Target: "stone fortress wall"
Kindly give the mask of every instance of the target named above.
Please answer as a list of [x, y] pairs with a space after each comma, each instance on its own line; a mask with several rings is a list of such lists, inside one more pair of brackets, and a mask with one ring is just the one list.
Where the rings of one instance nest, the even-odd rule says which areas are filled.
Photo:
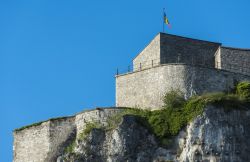
[[241, 74], [229, 72], [224, 70], [220, 70], [211, 68], [207, 68], [196, 66], [192, 66], [184, 64], [164, 64], [140, 71], [117, 76], [116, 81], [116, 107], [135, 107], [149, 109], [157, 109], [161, 108], [163, 104], [162, 99], [165, 93], [174, 90], [179, 90], [184, 92], [186, 98], [190, 97], [196, 94], [201, 94], [209, 92], [228, 91], [232, 89], [237, 82], [249, 80], [250, 82], [250, 76], [246, 76]]
[[143, 50], [134, 58], [133, 63], [133, 67], [134, 71], [151, 67], [152, 63], [155, 64], [159, 64], [160, 62], [160, 43], [161, 35], [157, 35], [146, 47], [144, 50]]
[[214, 55], [220, 46], [222, 44], [200, 40], [188, 38], [177, 36], [161, 33], [160, 32], [161, 42], [160, 41], [161, 46], [160, 51], [161, 55], [160, 60], [161, 58], [161, 64], [176, 63], [183, 63], [187, 64], [194, 65], [209, 67], [213, 68], [215, 66], [214, 63]]
[[14, 133], [13, 154], [14, 152], [13, 162], [20, 162], [33, 160], [33, 161], [37, 160], [38, 161], [44, 161], [48, 154], [50, 145], [49, 136], [49, 127], [50, 123], [49, 122], [45, 122], [38, 126], [29, 128], [30, 129], [25, 129], [21, 131], [15, 131]]
[[195, 94], [200, 94], [208, 92], [227, 91], [234, 86], [238, 82], [246, 80], [250, 81], [250, 50], [242, 50], [222, 47], [220, 43], [211, 42], [188, 38], [163, 33], [159, 33], [151, 42], [133, 61], [133, 72], [129, 72], [125, 74], [116, 75], [116, 106], [148, 108], [155, 109], [161, 108], [163, 103], [162, 98], [164, 94], [172, 89], [182, 90], [187, 98]]
[[221, 47], [218, 53], [216, 53], [216, 63], [215, 61], [216, 68], [230, 71], [247, 75], [250, 75], [250, 50], [248, 49], [241, 49], [226, 47]]
[[76, 115], [72, 117], [67, 117], [49, 120], [36, 125], [20, 130], [15, 130], [13, 134], [14, 134], [14, 142], [13, 151], [14, 153], [13, 162], [55, 162], [57, 157], [61, 155], [64, 150], [59, 150], [65, 148], [60, 146], [67, 146], [72, 138], [79, 135], [83, 130], [88, 122], [96, 122], [106, 126], [108, 117], [109, 117], [117, 113], [122, 111], [122, 108], [102, 108], [100, 109], [92, 110], [83, 112]]

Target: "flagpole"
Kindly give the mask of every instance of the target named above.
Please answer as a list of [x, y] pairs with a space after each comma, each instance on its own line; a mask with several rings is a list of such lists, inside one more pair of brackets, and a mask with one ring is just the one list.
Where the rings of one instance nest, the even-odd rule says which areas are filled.
[[163, 18], [162, 16], [163, 28], [163, 34], [164, 32], [164, 14], [165, 8], [163, 8], [163, 16], [162, 14]]

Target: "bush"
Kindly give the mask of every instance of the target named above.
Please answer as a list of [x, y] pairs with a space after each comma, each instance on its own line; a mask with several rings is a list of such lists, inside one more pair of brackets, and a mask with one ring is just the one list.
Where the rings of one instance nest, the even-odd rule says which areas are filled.
[[97, 129], [101, 128], [101, 127], [98, 123], [94, 122], [90, 123], [86, 123], [86, 126], [84, 130], [79, 134], [79, 138], [80, 140], [84, 140], [94, 128]]
[[239, 96], [243, 98], [250, 99], [250, 82], [243, 82], [239, 83], [236, 87], [236, 92]]
[[164, 104], [164, 108], [178, 108], [183, 106], [185, 102], [184, 96], [182, 92], [180, 91], [176, 91], [172, 90], [169, 92], [167, 92], [164, 96], [163, 100]]
[[184, 127], [195, 118], [203, 113], [204, 109], [206, 105], [211, 104], [217, 106], [222, 107], [226, 110], [229, 111], [233, 109], [240, 109], [249, 107], [249, 104], [246, 99], [242, 99], [236, 94], [215, 93], [211, 93], [205, 94], [201, 96], [195, 96], [185, 101], [180, 92], [171, 91], [164, 97], [165, 101], [164, 109], [157, 110], [153, 111], [138, 109], [129, 108], [111, 118], [110, 119], [109, 123], [111, 129], [115, 128], [121, 121], [122, 116], [127, 115], [134, 115], [138, 117], [140, 123], [144, 126], [149, 129], [149, 131], [155, 135], [159, 140], [163, 147], [170, 146], [172, 139], [172, 137], [177, 135], [183, 127]]
[[[107, 122], [107, 126], [103, 128], [108, 131], [109, 130], [111, 130], [115, 128], [121, 123], [122, 119], [123, 116], [126, 115], [134, 115], [139, 117], [143, 119], [143, 118], [147, 118], [147, 116], [152, 112], [148, 110], [144, 110], [136, 108], [125, 108], [123, 112], [114, 115], [108, 118]], [[140, 122], [145, 122], [142, 120], [140, 120]]]

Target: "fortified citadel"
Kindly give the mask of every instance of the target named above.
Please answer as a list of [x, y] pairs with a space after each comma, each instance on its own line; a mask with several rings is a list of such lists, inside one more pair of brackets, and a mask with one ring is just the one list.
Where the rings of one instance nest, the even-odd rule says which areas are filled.
[[[209, 92], [230, 91], [239, 81], [250, 81], [250, 50], [223, 47], [221, 43], [217, 43], [194, 39], [162, 33], [160, 33], [133, 59], [133, 68], [122, 74], [117, 73], [116, 78], [116, 107], [106, 108], [98, 108], [94, 110], [85, 111], [73, 116], [52, 119], [14, 130], [13, 162], [64, 162], [63, 155], [65, 151], [65, 147], [69, 146], [72, 141], [78, 139], [88, 123], [93, 121], [103, 126], [107, 125], [109, 118], [115, 114], [120, 113], [126, 107], [138, 108], [155, 110], [161, 108], [163, 104], [162, 99], [165, 93], [174, 90], [180, 90], [185, 94], [185, 98]], [[242, 134], [246, 134], [250, 135], [250, 131], [246, 130], [242, 133], [244, 127], [250, 127], [250, 111], [244, 114], [237, 112], [225, 115], [221, 110], [216, 110], [216, 113], [207, 111], [205, 117], [198, 118], [187, 127], [187, 132], [179, 135], [179, 141], [185, 141], [185, 148], [182, 144], [180, 155], [182, 160], [176, 160], [175, 153], [162, 148], [155, 143], [152, 136], [146, 131], [135, 124], [128, 124], [134, 121], [130, 118], [124, 119], [125, 124], [121, 124], [119, 128], [113, 130], [105, 135], [97, 136], [98, 130], [90, 137], [93, 141], [83, 146], [91, 146], [87, 151], [88, 153], [94, 150], [93, 156], [89, 156], [90, 160], [85, 161], [107, 161], [111, 162], [124, 161], [140, 161], [142, 162], [153, 161], [152, 158], [157, 159], [164, 157], [168, 160], [179, 161], [198, 161], [202, 158], [212, 161], [223, 161], [218, 159], [224, 158], [224, 161], [239, 161], [243, 158], [250, 160], [246, 152], [243, 156], [237, 154], [238, 150], [237, 140], [232, 140], [230, 136], [238, 136], [243, 139]], [[232, 143], [225, 146], [226, 152], [222, 154], [222, 151], [214, 152], [222, 148], [219, 144], [223, 142], [226, 135], [231, 139]], [[200, 149], [200, 145], [196, 144], [195, 140], [202, 137], [207, 140], [204, 148]], [[223, 120], [229, 121], [230, 126], [226, 127], [222, 126]], [[75, 150], [81, 152], [81, 148], [76, 147]], [[249, 146], [249, 140], [244, 142]], [[213, 150], [211, 152], [203, 150], [207, 149]], [[204, 135], [204, 128], [208, 133]], [[131, 158], [129, 154], [134, 154]], [[201, 153], [197, 152], [199, 148]], [[138, 160], [130, 160], [134, 158]], [[241, 117], [242, 121], [238, 120]]]
[[145, 49], [134, 58], [133, 63], [133, 71], [122, 74], [116, 76], [116, 107], [128, 107], [149, 108], [154, 109], [161, 108], [162, 104], [162, 98], [167, 91], [174, 90], [179, 90], [185, 93], [186, 99], [193, 95], [199, 95], [208, 92], [228, 91], [235, 86], [237, 82], [245, 80], [250, 80], [250, 50], [227, 47], [223, 47], [221, 43], [217, 43], [177, 36], [163, 33], [159, 33], [148, 45]]

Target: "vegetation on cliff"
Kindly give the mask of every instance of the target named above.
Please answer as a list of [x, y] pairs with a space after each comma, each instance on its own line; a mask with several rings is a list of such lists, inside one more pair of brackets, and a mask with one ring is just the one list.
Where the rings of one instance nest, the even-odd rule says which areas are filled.
[[97, 129], [102, 127], [98, 124], [99, 123], [93, 122], [91, 123], [86, 123], [86, 127], [85, 128], [79, 135], [79, 140], [84, 140], [92, 130], [92, 129], [96, 128]]
[[[124, 115], [133, 115], [138, 117], [138, 121], [157, 137], [163, 146], [167, 146], [171, 142], [171, 138], [179, 133], [181, 129], [185, 127], [192, 120], [203, 113], [204, 109], [207, 105], [213, 105], [216, 107], [223, 107], [225, 111], [229, 111], [235, 109], [243, 110], [250, 108], [250, 82], [244, 82], [236, 85], [236, 92], [232, 93], [225, 93], [221, 92], [217, 93], [210, 93], [199, 96], [195, 96], [185, 101], [183, 94], [178, 91], [172, 91], [165, 94], [163, 101], [164, 101], [164, 105], [162, 109], [153, 111], [132, 108], [128, 108], [119, 114], [115, 115], [108, 120], [108, 125], [101, 129], [110, 130], [116, 128], [121, 121]], [[94, 128], [94, 123], [91, 128], [84, 132], [84, 136]]]

